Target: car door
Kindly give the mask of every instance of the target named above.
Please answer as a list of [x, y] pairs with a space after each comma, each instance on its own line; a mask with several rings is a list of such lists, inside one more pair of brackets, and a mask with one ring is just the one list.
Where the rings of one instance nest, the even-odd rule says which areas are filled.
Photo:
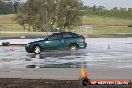
[[75, 42], [74, 39], [73, 35], [71, 33], [67, 32], [65, 33], [63, 33], [63, 47], [68, 48], [70, 44]]
[[55, 33], [49, 36], [48, 37], [47, 41], [44, 43], [45, 49], [49, 49], [52, 50], [62, 48], [62, 34], [60, 33]]

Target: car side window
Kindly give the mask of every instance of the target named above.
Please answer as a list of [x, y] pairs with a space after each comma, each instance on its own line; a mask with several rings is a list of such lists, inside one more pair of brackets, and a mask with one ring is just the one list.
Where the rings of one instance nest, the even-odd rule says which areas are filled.
[[63, 36], [63, 38], [72, 38], [74, 36], [70, 33], [64, 33]]
[[48, 38], [48, 40], [58, 40], [62, 38], [62, 35], [60, 34], [52, 34], [54, 35], [50, 35]]
[[78, 38], [80, 36], [77, 34], [73, 33], [73, 35], [72, 33], [73, 37]]

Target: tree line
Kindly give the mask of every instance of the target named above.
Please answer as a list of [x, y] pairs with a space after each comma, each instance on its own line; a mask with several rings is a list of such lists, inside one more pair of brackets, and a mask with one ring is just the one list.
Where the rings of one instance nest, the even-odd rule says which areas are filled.
[[11, 14], [18, 13], [18, 11], [19, 5], [22, 4], [16, 1], [14, 3], [12, 2], [4, 2], [0, 0], [0, 14]]
[[83, 16], [87, 16], [85, 15], [90, 16], [96, 16], [111, 17], [116, 17], [122, 18], [126, 18], [130, 19], [128, 18], [132, 19], [132, 8], [119, 8], [115, 7], [111, 9], [108, 9], [103, 6], [95, 6], [95, 5], [91, 7], [89, 6], [84, 6], [81, 11], [81, 15]]

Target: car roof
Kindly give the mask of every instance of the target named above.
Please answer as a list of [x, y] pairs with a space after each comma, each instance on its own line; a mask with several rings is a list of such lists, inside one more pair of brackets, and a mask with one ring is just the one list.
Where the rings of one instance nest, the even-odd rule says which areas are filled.
[[60, 32], [63, 33], [73, 33], [71, 32]]
[[52, 33], [55, 34], [62, 34], [66, 33], [70, 33], [74, 34], [71, 32], [60, 32], [56, 33]]
[[59, 34], [65, 34], [66, 33], [75, 34], [77, 33], [69, 32], [57, 32], [59, 33], [54, 33], [50, 35]]

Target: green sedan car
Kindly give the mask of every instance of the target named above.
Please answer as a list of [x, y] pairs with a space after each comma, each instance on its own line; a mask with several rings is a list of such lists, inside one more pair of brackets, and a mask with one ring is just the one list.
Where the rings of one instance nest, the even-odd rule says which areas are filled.
[[39, 53], [38, 54], [44, 51], [49, 50], [61, 50], [59, 49], [64, 50], [69, 49], [71, 51], [77, 51], [79, 49], [85, 49], [87, 47], [87, 43], [85, 42], [85, 38], [82, 36], [78, 34], [70, 32], [61, 32], [59, 33], [54, 33], [50, 35], [43, 40], [36, 41], [28, 43], [25, 47], [26, 51], [26, 52], [31, 53], [37, 53], [35, 54]]

